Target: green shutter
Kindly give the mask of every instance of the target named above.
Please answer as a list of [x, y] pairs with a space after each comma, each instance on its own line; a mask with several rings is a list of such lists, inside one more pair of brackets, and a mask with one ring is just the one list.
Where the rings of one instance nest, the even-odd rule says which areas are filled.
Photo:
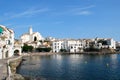
[[0, 35], [3, 31], [3, 28], [0, 27]]

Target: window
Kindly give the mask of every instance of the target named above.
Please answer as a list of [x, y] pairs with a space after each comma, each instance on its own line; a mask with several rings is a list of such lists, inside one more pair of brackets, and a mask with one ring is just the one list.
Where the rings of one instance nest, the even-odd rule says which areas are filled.
[[10, 40], [7, 40], [6, 42], [9, 46], [10, 44]]
[[81, 45], [82, 47], [82, 44]]
[[0, 36], [3, 32], [3, 27], [2, 29], [0, 25]]
[[8, 44], [10, 45], [10, 40], [8, 40]]
[[34, 40], [35, 41], [37, 41], [37, 37], [35, 35]]

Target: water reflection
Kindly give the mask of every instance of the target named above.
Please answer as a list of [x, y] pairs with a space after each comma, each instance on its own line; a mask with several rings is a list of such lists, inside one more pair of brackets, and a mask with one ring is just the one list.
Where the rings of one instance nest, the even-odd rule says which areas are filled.
[[117, 68], [119, 65], [117, 55], [113, 54], [115, 55], [111, 55], [111, 66], [113, 69], [117, 69]]
[[36, 69], [40, 67], [40, 63], [41, 63], [40, 57], [32, 56], [28, 57], [25, 57], [25, 61], [23, 61], [22, 65], [26, 65], [25, 66], [21, 66], [21, 68], [30, 70], [31, 69]]
[[62, 60], [62, 56], [60, 55], [53, 55], [53, 59], [54, 58], [57, 60], [61, 61]]
[[117, 59], [117, 55], [116, 54], [112, 54], [114, 55], [111, 55], [112, 60], [116, 60]]
[[120, 55], [115, 54], [105, 55], [84, 55], [74, 54], [68, 55], [68, 54], [66, 55], [57, 55], [45, 56], [41, 56], [25, 57], [26, 61], [23, 62], [23, 64], [20, 68], [18, 72], [19, 73], [25, 76], [38, 77], [42, 77], [47, 79], [48, 80], [116, 80], [114, 79], [119, 80], [120, 78], [120, 72], [119, 74], [120, 68], [119, 69], [120, 63]]

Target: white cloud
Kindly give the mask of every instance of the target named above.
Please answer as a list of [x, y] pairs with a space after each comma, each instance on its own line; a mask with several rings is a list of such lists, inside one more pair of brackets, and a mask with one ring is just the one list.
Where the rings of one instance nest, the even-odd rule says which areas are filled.
[[15, 13], [15, 14], [10, 17], [12, 18], [16, 18], [20, 17], [31, 16], [35, 15], [46, 12], [50, 9], [47, 8], [44, 8], [40, 9], [30, 9], [19, 13]]
[[54, 22], [52, 23], [54, 24], [58, 24], [56, 25], [60, 24], [63, 24], [65, 22], [61, 21], [56, 21]]
[[95, 7], [95, 5], [88, 5], [90, 6], [80, 7], [79, 7], [72, 9], [73, 11], [76, 10], [83, 10], [90, 9]]
[[93, 12], [88, 9], [90, 9], [95, 7], [95, 5], [89, 5], [91, 6], [87, 6], [80, 8], [82, 7], [79, 7], [71, 9], [71, 13], [75, 15], [91, 15]]
[[76, 15], [89, 15], [93, 13], [89, 11], [82, 11], [74, 13]]
[[18, 13], [12, 12], [13, 13], [10, 12], [4, 13], [0, 21], [3, 21], [15, 18], [26, 17], [30, 17], [44, 13], [49, 11], [49, 9], [47, 8], [41, 8], [39, 9], [31, 8], [29, 9], [28, 9], [24, 11]]
[[94, 8], [96, 6], [94, 5], [88, 5], [90, 6], [81, 7], [75, 6], [71, 6], [66, 9], [63, 9], [63, 11], [53, 12], [54, 17], [56, 14], [56, 16], [65, 15], [91, 15], [93, 13], [90, 9]]

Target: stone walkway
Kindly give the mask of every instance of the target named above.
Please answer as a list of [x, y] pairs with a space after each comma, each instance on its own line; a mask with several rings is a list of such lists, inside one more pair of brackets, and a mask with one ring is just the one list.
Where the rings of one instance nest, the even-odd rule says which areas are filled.
[[6, 79], [8, 76], [7, 63], [8, 59], [10, 61], [17, 59], [15, 58], [20, 58], [16, 56], [17, 57], [13, 56], [15, 57], [11, 57], [6, 59], [0, 59], [0, 80], [6, 80]]
[[5, 58], [4, 60], [0, 60], [0, 80], [5, 80], [5, 79], [7, 76], [7, 65], [6, 64], [7, 60]]

